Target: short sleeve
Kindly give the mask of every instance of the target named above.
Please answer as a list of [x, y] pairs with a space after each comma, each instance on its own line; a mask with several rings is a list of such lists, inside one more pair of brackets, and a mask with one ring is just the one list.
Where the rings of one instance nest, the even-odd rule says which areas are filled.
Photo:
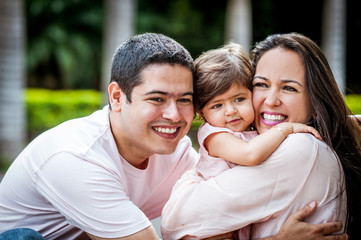
[[93, 235], [105, 238], [115, 238], [129, 235], [141, 230], [149, 226], [150, 222], [144, 214], [128, 197], [125, 191], [122, 181], [122, 177], [118, 174], [94, 163], [85, 160], [80, 157], [67, 153], [61, 153], [55, 155], [46, 161], [36, 174], [38, 175], [35, 183], [35, 187], [59, 212], [72, 225], [84, 231]]

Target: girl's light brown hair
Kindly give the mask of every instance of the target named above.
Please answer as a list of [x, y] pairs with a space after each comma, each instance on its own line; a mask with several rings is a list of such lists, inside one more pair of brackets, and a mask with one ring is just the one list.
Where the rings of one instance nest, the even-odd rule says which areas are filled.
[[252, 68], [247, 51], [239, 44], [231, 42], [222, 47], [210, 50], [200, 55], [195, 61], [195, 73], [196, 77], [194, 89], [194, 104], [196, 112], [200, 112], [205, 105], [214, 97], [224, 93], [234, 84], [239, 84], [246, 87], [251, 91], [252, 87]]

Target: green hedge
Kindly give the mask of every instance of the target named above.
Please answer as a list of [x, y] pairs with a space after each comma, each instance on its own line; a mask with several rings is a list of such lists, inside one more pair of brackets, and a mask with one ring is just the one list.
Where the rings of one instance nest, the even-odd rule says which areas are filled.
[[93, 90], [62, 90], [32, 89], [26, 89], [26, 95], [27, 123], [27, 127], [30, 139], [36, 136], [40, 133], [61, 123], [67, 120], [80, 117], [86, 116], [95, 111], [101, 108], [102, 96], [100, 92]]
[[361, 95], [350, 94], [345, 97], [345, 101], [348, 106], [353, 113], [354, 114], [361, 114]]
[[[61, 123], [67, 120], [80, 117], [86, 116], [102, 107], [102, 95], [99, 91], [91, 90], [61, 90], [31, 89], [26, 89], [26, 100], [28, 124], [27, 126], [30, 140], [31, 139], [40, 133]], [[345, 99], [346, 102], [354, 114], [361, 114], [361, 95], [347, 95]], [[193, 122], [191, 130], [196, 131], [203, 122], [197, 117]]]

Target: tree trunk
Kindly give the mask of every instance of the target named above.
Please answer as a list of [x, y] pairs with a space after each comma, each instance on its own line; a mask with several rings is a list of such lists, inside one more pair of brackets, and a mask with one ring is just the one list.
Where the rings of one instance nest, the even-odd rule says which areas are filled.
[[103, 39], [103, 48], [102, 83], [101, 89], [104, 94], [104, 102], [108, 101], [107, 100], [107, 87], [110, 80], [110, 76], [111, 62], [115, 51], [120, 44], [135, 33], [135, 20], [136, 8], [137, 0], [105, 0], [105, 15]]
[[345, 67], [346, 69], [346, 0], [325, 0], [324, 3], [323, 24], [322, 35], [322, 47], [327, 57], [338, 85], [341, 93], [345, 94], [346, 84], [345, 78], [346, 72]]
[[242, 45], [245, 49], [249, 51], [252, 39], [252, 17], [251, 0], [228, 0], [226, 14], [226, 41], [233, 40], [238, 43]]
[[25, 79], [25, 41], [24, 4], [22, 0], [1, 0], [0, 3], [0, 158], [10, 162], [18, 155], [24, 146], [25, 140], [25, 122], [24, 95], [23, 91]]

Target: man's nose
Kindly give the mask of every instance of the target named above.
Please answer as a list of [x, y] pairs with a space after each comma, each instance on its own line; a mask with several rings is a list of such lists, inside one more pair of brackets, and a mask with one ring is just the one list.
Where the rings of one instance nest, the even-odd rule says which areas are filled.
[[168, 119], [174, 122], [176, 122], [180, 121], [181, 117], [181, 115], [178, 108], [177, 103], [173, 101], [172, 101], [168, 103], [165, 108], [162, 116], [163, 118]]

